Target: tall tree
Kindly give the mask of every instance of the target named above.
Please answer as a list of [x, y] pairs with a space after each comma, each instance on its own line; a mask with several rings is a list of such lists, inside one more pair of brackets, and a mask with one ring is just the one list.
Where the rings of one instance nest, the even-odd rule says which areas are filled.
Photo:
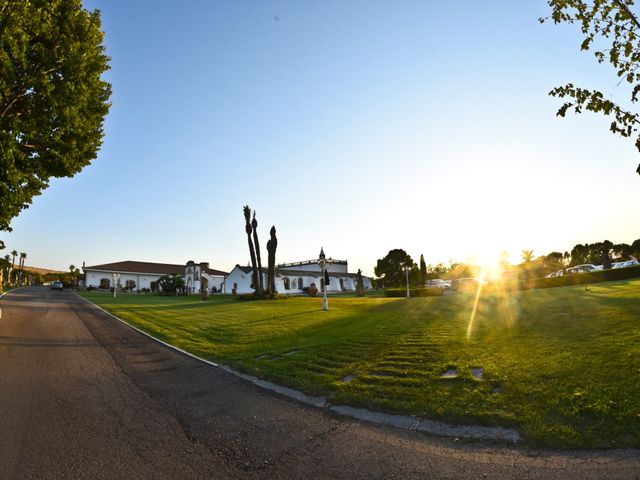
[[427, 267], [424, 258], [423, 254], [421, 254], [420, 259], [420, 283], [421, 285], [425, 285], [427, 277]]
[[252, 271], [253, 289], [257, 292], [259, 287], [258, 272], [257, 268], [255, 251], [254, 246], [252, 239], [251, 208], [247, 205], [243, 206], [243, 211], [245, 219], [245, 231], [247, 235], [248, 243], [249, 248], [252, 267]]
[[100, 77], [108, 68], [108, 58], [105, 54], [99, 11], [85, 11], [80, 0], [4, 0], [0, 5], [0, 195], [3, 203], [0, 212], [0, 231], [10, 231], [10, 221], [48, 186], [50, 177], [69, 177], [76, 174], [96, 157], [103, 138], [103, 121], [108, 112], [111, 86]]
[[410, 256], [403, 249], [395, 249], [390, 251], [386, 256], [381, 259], [378, 259], [375, 269], [374, 268], [375, 275], [381, 279], [386, 287], [403, 286], [405, 283], [405, 277], [404, 268], [407, 267], [417, 271], [417, 267]]
[[[14, 274], [15, 266], [15, 259], [18, 254], [17, 250], [13, 249], [11, 253], [12, 257], [12, 261], [11, 268], [10, 277], [13, 276], [15, 280], [15, 272]], [[10, 279], [9, 277], [9, 282], [12, 283], [11, 277]]]
[[534, 255], [534, 251], [532, 250], [523, 250], [521, 256], [522, 259], [525, 264], [529, 264], [533, 261]]
[[602, 264], [604, 269], [608, 269], [612, 267], [611, 255], [614, 248], [614, 244], [609, 240], [605, 240], [602, 244], [602, 248], [601, 252], [602, 256]]
[[75, 286], [74, 281], [74, 277], [75, 269], [76, 269], [75, 265], [71, 264], [69, 267], [70, 273], [70, 283], [72, 287]]
[[[595, 47], [594, 56], [599, 63], [610, 63], [621, 83], [629, 87], [628, 94], [632, 103], [637, 102], [640, 94], [640, 22], [636, 14], [632, 12], [633, 0], [547, 0], [552, 10], [550, 18], [557, 24], [562, 23], [578, 24], [584, 37], [581, 44], [581, 49], [586, 51]], [[625, 137], [636, 137], [635, 146], [640, 151], [640, 136], [638, 132], [640, 125], [640, 115], [611, 100], [611, 95], [592, 89], [578, 87], [571, 83], [555, 88], [548, 93], [553, 96], [566, 100], [556, 114], [563, 118], [570, 109], [578, 114], [585, 110], [599, 113], [611, 118], [610, 131]], [[640, 164], [636, 171], [640, 175]], [[542, 23], [549, 18], [541, 18]]]
[[22, 286], [23, 276], [24, 267], [26, 258], [27, 258], [27, 254], [25, 252], [21, 252], [20, 254], [19, 269], [19, 280], [18, 282], [19, 286]]
[[261, 255], [258, 236], [257, 231], [258, 223], [256, 219], [256, 213], [254, 209], [253, 214], [253, 218], [251, 223], [257, 263], [258, 271], [258, 284], [256, 287], [260, 292], [264, 292], [264, 283], [263, 279], [261, 259]]
[[590, 249], [588, 245], [578, 244], [572, 248], [570, 255], [570, 261], [569, 266], [574, 266], [587, 263], [589, 259]]

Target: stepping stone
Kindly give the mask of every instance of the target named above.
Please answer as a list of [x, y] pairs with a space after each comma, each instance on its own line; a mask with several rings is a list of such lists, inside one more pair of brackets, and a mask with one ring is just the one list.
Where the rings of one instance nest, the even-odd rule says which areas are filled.
[[453, 368], [449, 369], [441, 375], [441, 378], [449, 379], [458, 377], [458, 372], [457, 368]]
[[356, 378], [356, 375], [352, 374], [349, 374], [347, 375], [340, 380], [344, 383], [348, 383], [350, 382]]
[[290, 356], [295, 354], [299, 352], [299, 350], [292, 350], [287, 352], [283, 354], [281, 355], [283, 356]]
[[471, 370], [473, 377], [477, 380], [481, 380], [483, 376], [484, 372], [484, 369], [481, 367], [477, 367], [479, 368], [472, 368]]

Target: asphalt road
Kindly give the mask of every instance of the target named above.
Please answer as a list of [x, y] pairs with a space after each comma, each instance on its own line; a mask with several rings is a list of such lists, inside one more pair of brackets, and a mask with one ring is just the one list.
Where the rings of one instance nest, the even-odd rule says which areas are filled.
[[119, 479], [330, 478], [367, 479], [448, 478], [586, 479], [597, 478], [640, 479], [640, 454], [639, 450], [574, 452], [537, 451], [488, 443], [465, 444], [422, 434], [357, 422], [269, 393], [252, 384], [158, 344], [117, 321], [68, 292], [51, 291], [41, 287], [31, 287], [9, 293], [1, 299], [0, 338], [0, 479]]

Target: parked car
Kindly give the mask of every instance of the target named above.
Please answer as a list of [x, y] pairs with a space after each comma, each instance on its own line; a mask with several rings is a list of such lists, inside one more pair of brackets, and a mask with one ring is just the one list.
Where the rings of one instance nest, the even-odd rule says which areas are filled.
[[560, 270], [552, 272], [545, 276], [545, 278], [553, 278], [560, 277], [564, 275], [564, 270]]
[[452, 280], [451, 285], [451, 289], [458, 292], [476, 292], [479, 287], [481, 283], [485, 284], [488, 282], [482, 282], [476, 278], [460, 278]]
[[63, 290], [63, 285], [61, 281], [53, 281], [51, 284], [51, 290]]
[[599, 269], [594, 265], [592, 264], [581, 264], [583, 265], [578, 265], [567, 269], [566, 274], [582, 273], [594, 271]]
[[440, 288], [447, 289], [451, 287], [451, 286], [450, 282], [440, 279], [433, 279], [431, 280], [427, 280], [425, 284], [426, 287], [433, 288]]
[[611, 268], [615, 269], [624, 268], [640, 265], [640, 262], [634, 259], [623, 262], [618, 262], [613, 264]]

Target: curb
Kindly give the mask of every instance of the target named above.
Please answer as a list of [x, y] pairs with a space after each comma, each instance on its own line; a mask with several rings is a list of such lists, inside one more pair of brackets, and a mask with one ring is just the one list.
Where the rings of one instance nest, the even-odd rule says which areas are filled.
[[160, 344], [191, 358], [222, 370], [234, 376], [251, 383], [261, 388], [287, 397], [307, 405], [323, 409], [339, 415], [378, 425], [385, 425], [408, 431], [418, 431], [435, 436], [473, 439], [505, 441], [512, 443], [520, 442], [521, 438], [517, 430], [500, 427], [489, 427], [469, 425], [456, 425], [434, 420], [425, 419], [412, 415], [390, 414], [344, 405], [334, 405], [328, 402], [325, 396], [311, 396], [297, 390], [270, 382], [234, 369], [227, 365], [223, 365], [204, 359], [182, 349], [161, 340], [107, 311], [72, 291], [75, 296], [132, 329]]

